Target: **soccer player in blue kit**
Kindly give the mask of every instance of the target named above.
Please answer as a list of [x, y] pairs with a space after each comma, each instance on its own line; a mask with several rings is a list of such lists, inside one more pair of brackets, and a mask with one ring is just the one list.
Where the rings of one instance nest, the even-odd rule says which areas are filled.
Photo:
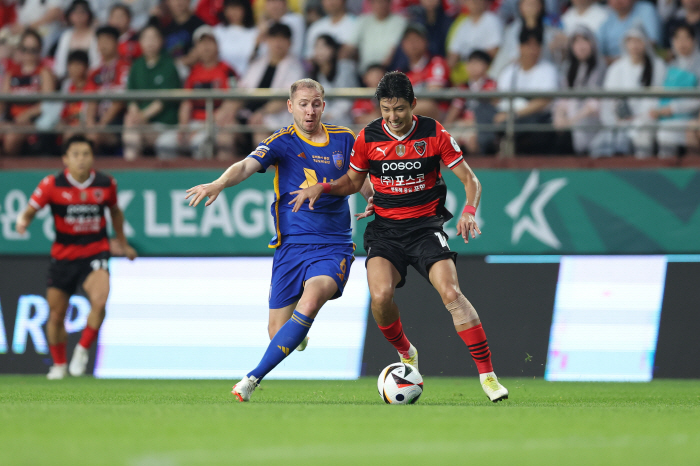
[[[292, 113], [294, 124], [281, 129], [265, 140], [245, 159], [229, 167], [220, 178], [210, 183], [190, 188], [187, 192], [187, 198], [191, 197], [190, 206], [196, 206], [208, 196], [205, 206], [210, 205], [224, 188], [237, 185], [256, 172], [265, 172], [271, 165], [275, 170], [275, 200], [270, 209], [275, 221], [276, 233], [268, 246], [275, 249], [269, 303], [269, 333], [271, 341], [259, 364], [233, 387], [232, 393], [240, 402], [249, 401], [252, 393], [264, 377], [296, 348], [302, 350], [306, 346], [308, 332], [319, 310], [327, 301], [341, 296], [354, 259], [350, 211], [347, 196], [327, 196], [315, 203], [313, 211], [304, 206], [299, 213], [293, 213], [289, 201], [294, 197], [291, 193], [318, 183], [325, 185], [347, 173], [355, 135], [345, 127], [323, 124], [321, 118], [325, 106], [323, 87], [313, 79], [302, 79], [291, 85], [287, 111]], [[368, 182], [361, 191], [367, 200], [371, 195], [372, 186]]]

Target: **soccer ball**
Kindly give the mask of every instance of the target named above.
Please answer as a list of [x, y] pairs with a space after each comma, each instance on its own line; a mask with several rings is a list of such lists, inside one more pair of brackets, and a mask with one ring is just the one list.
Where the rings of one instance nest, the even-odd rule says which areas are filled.
[[377, 385], [380, 396], [387, 404], [412, 404], [417, 402], [423, 391], [423, 380], [421, 375], [411, 364], [395, 363], [388, 366], [380, 373]]

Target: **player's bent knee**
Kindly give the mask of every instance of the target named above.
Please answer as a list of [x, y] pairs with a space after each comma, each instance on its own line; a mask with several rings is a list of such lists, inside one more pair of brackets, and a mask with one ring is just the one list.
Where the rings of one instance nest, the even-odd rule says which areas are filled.
[[453, 320], [455, 326], [469, 323], [478, 319], [478, 315], [475, 309], [465, 296], [460, 293], [457, 299], [445, 305], [450, 313], [452, 314]]
[[441, 297], [445, 305], [448, 305], [448, 303], [452, 303], [458, 300], [461, 296], [463, 297], [462, 293], [455, 288], [451, 287], [441, 292]]
[[394, 292], [393, 288], [389, 287], [380, 287], [371, 289], [371, 301], [373, 306], [375, 305], [381, 307], [390, 305], [393, 301], [394, 296]]

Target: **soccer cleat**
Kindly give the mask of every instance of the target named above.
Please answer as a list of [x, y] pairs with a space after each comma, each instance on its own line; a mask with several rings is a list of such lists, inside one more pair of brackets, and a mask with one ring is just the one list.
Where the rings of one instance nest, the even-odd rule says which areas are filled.
[[237, 398], [239, 402], [246, 402], [250, 400], [250, 397], [254, 390], [258, 387], [260, 378], [259, 380], [253, 376], [248, 377], [246, 376], [238, 383], [234, 385], [231, 393]]
[[304, 338], [304, 339], [298, 346], [296, 349], [296, 351], [303, 351], [305, 350], [307, 346], [309, 341], [309, 337], [308, 336]]
[[406, 364], [410, 364], [412, 366], [418, 371], [418, 353], [416, 348], [411, 344], [408, 352], [409, 354], [409, 358], [404, 358], [402, 354], [399, 352], [400, 359], [402, 363]]
[[69, 365], [68, 370], [71, 376], [76, 376], [76, 377], [84, 375], [85, 373], [89, 358], [89, 354], [88, 349], [84, 348], [81, 344], [77, 344], [75, 348], [74, 352]]
[[502, 400], [508, 399], [508, 395], [509, 393], [507, 389], [499, 383], [495, 373], [491, 372], [484, 374], [480, 374], [480, 380], [483, 390], [491, 401], [495, 403]]
[[64, 378], [68, 375], [67, 366], [64, 362], [64, 364], [55, 364], [51, 366], [47, 375], [47, 380], [59, 380]]

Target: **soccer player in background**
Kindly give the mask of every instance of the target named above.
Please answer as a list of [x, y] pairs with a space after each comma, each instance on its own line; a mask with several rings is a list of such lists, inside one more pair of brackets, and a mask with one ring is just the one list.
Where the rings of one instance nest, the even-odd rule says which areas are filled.
[[455, 173], [465, 186], [467, 203], [457, 223], [457, 231], [467, 243], [469, 235], [481, 234], [474, 217], [481, 195], [481, 184], [465, 161], [458, 145], [440, 123], [430, 118], [413, 115], [416, 101], [410, 80], [402, 72], [390, 72], [383, 77], [377, 88], [375, 96], [379, 102], [382, 118], [373, 121], [360, 132], [354, 146], [347, 174], [326, 186], [312, 186], [294, 193], [294, 212], [304, 208], [313, 210], [316, 202], [329, 202], [326, 194], [346, 196], [359, 191], [369, 173], [375, 192], [365, 214], [375, 213], [375, 219], [367, 225], [364, 238], [367, 255], [366, 267], [373, 315], [384, 336], [398, 351], [402, 362], [418, 367], [418, 352], [404, 334], [398, 308], [394, 301], [395, 289], [404, 285], [408, 265], [412, 266], [435, 287], [452, 316], [456, 330], [467, 346], [479, 372], [482, 388], [492, 402], [508, 398], [508, 390], [499, 383], [493, 370], [488, 342], [476, 311], [460, 290], [455, 263], [457, 254], [449, 249], [442, 225], [453, 216], [445, 207], [446, 187], [440, 172], [441, 162]]
[[[127, 242], [123, 229], [124, 216], [117, 204], [117, 192], [116, 181], [108, 175], [94, 170], [93, 144], [84, 135], [74, 135], [65, 142], [62, 160], [66, 168], [63, 172], [45, 177], [34, 191], [25, 210], [17, 218], [16, 229], [20, 234], [24, 234], [37, 212], [46, 205], [50, 205], [54, 218], [56, 236], [51, 251], [51, 260], [47, 280], [47, 299], [50, 311], [47, 327], [47, 337], [53, 362], [48, 374], [47, 379], [63, 379], [69, 371], [72, 376], [79, 376], [85, 373], [89, 357], [88, 350], [96, 339], [101, 325], [105, 317], [105, 307], [109, 292], [108, 260], [110, 256], [110, 247], [106, 228], [105, 209], [109, 208], [117, 241], [127, 257], [132, 261], [136, 256], [136, 252]], [[67, 334], [64, 323], [70, 297], [82, 287], [92, 306], [80, 340], [74, 351], [69, 368], [67, 367], [66, 350]]]
[[[248, 157], [228, 168], [220, 178], [210, 183], [191, 188], [187, 191], [191, 206], [195, 206], [208, 196], [205, 206], [211, 205], [224, 188], [237, 185], [256, 172], [264, 172], [273, 165], [275, 170], [275, 200], [271, 207], [277, 233], [268, 246], [275, 249], [269, 300], [269, 334], [271, 341], [259, 364], [233, 387], [232, 393], [240, 402], [249, 401], [251, 395], [262, 379], [295, 349], [303, 350], [308, 340], [306, 336], [320, 309], [327, 301], [341, 296], [354, 259], [350, 211], [346, 196], [327, 197], [320, 201], [313, 210], [303, 207], [292, 214], [291, 192], [312, 185], [330, 187], [329, 182], [347, 173], [355, 135], [347, 128], [321, 123], [321, 117], [325, 107], [323, 86], [311, 79], [301, 79], [292, 84], [287, 107], [293, 118], [293, 124], [281, 129], [260, 143]], [[367, 185], [362, 189], [364, 197], [368, 198], [372, 187]]]

